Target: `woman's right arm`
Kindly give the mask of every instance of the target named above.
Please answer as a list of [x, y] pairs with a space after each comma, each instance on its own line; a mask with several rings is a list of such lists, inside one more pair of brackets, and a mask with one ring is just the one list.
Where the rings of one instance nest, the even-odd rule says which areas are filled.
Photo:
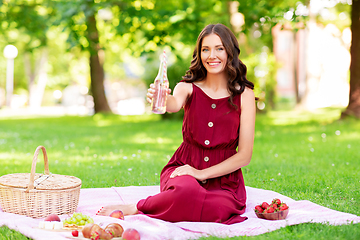
[[175, 86], [173, 93], [173, 95], [168, 95], [167, 104], [167, 109], [166, 107], [167, 112], [177, 112], [185, 105], [187, 100], [192, 93], [193, 89], [191, 83], [181, 82]]
[[[175, 87], [173, 93], [173, 95], [170, 95], [171, 90], [169, 89], [168, 95], [167, 98], [166, 111], [169, 112], [178, 112], [185, 104], [188, 98], [192, 93], [193, 89], [192, 88], [192, 83], [180, 82]], [[153, 83], [151, 84], [147, 94], [147, 100], [150, 104], [151, 103], [153, 96], [154, 92], [155, 92]]]

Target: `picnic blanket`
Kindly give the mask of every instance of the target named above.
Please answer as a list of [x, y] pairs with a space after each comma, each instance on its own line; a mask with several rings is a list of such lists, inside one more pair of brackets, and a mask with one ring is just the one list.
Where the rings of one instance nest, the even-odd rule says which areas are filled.
[[[145, 215], [126, 216], [124, 220], [117, 219], [105, 216], [99, 216], [95, 215], [98, 210], [105, 205], [134, 203], [141, 199], [155, 194], [160, 191], [159, 186], [130, 186], [128, 187], [96, 188], [86, 189], [81, 189], [79, 203], [77, 212], [81, 212], [92, 217], [96, 223], [103, 227], [112, 222], [116, 222], [122, 225], [125, 229], [130, 228], [134, 228], [138, 230], [143, 240], [148, 239], [174, 239], [176, 240], [195, 239], [212, 235], [219, 237], [250, 236], [257, 235], [276, 230], [283, 227], [303, 223], [324, 223], [332, 225], [337, 225], [355, 223], [360, 223], [360, 216], [337, 211], [321, 206], [306, 200], [297, 201], [273, 191], [248, 187], [246, 187], [247, 195], [247, 205], [246, 212], [242, 215], [248, 217], [248, 220], [240, 223], [229, 225], [216, 223], [182, 222], [173, 223], [151, 218]], [[43, 219], [33, 219], [25, 216], [2, 212], [0, 209], [0, 226], [5, 225], [12, 229], [20, 232], [30, 238], [37, 240], [62, 240], [71, 238], [71, 231], [54, 231], [38, 229], [39, 221], [43, 221]], [[253, 210], [256, 205], [260, 204], [264, 201], [271, 202], [273, 198], [278, 198], [289, 205], [290, 210], [286, 219], [274, 221], [261, 219], [257, 218]], [[68, 217], [68, 215], [59, 216], [62, 220]]]

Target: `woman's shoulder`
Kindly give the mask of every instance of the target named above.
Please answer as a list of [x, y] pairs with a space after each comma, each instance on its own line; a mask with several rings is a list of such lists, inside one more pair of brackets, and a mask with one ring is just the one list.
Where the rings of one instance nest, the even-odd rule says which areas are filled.
[[[245, 88], [243, 92], [241, 94], [242, 99], [243, 97], [248, 98], [255, 97], [254, 93], [252, 89], [246, 86], [245, 87]], [[236, 84], [235, 87], [238, 91], [239, 90], [241, 89], [240, 85]]]
[[184, 81], [177, 83], [177, 85], [175, 87], [177, 90], [188, 94], [189, 95], [191, 95], [193, 90], [193, 85], [192, 83], [182, 82]]
[[254, 92], [251, 88], [247, 87], [246, 86], [242, 94], [241, 95], [241, 104], [245, 103], [243, 102], [248, 103], [255, 102], [255, 96]]
[[249, 88], [250, 87], [245, 87], [245, 88], [242, 94], [247, 97], [250, 97], [255, 96], [253, 89]]

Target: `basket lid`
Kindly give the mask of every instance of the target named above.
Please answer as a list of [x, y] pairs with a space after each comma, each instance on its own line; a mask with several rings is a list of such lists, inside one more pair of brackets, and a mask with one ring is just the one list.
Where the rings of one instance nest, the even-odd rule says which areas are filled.
[[[62, 190], [69, 189], [77, 187], [81, 185], [81, 181], [78, 177], [54, 174], [47, 175], [35, 173], [34, 182], [34, 188], [38, 190]], [[17, 188], [28, 188], [30, 180], [30, 173], [17, 173], [13, 174], [4, 175], [0, 177], [0, 185]]]

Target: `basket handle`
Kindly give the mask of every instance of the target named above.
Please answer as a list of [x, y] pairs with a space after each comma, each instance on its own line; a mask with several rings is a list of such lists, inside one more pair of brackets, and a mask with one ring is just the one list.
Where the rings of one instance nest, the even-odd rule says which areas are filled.
[[37, 158], [40, 150], [42, 150], [44, 158], [44, 163], [45, 175], [49, 175], [50, 174], [49, 170], [49, 166], [48, 161], [47, 154], [44, 146], [38, 146], [35, 151], [33, 159], [31, 168], [30, 181], [28, 187], [26, 191], [27, 192], [34, 189], [34, 182], [36, 167]]

